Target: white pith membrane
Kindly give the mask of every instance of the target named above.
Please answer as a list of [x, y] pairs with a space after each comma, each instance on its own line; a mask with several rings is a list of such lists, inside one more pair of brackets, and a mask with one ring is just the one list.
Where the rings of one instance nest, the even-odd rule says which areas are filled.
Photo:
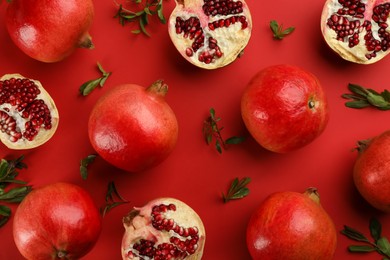
[[[242, 5], [242, 11], [237, 13], [227, 14], [206, 15], [203, 9], [205, 2], [227, 2], [227, 0], [182, 0], [176, 2], [176, 6], [169, 19], [168, 29], [170, 37], [176, 48], [184, 58], [196, 66], [206, 69], [214, 69], [228, 65], [236, 59], [242, 52], [248, 43], [251, 35], [252, 25], [251, 15], [248, 7], [244, 0], [230, 1]], [[199, 26], [194, 28], [195, 36], [187, 35], [183, 32], [178, 32], [176, 26], [178, 17], [184, 21], [188, 20], [192, 17], [199, 20]], [[196, 40], [204, 44], [199, 49], [191, 47]], [[210, 39], [217, 41], [212, 43], [213, 47], [209, 47], [210, 43]], [[221, 24], [223, 26], [212, 26], [213, 23]], [[218, 46], [219, 50], [214, 48], [214, 45]], [[200, 28], [201, 32], [196, 33]]]
[[[40, 92], [33, 101], [43, 100], [50, 112], [51, 120], [51, 125], [49, 129], [45, 129], [45, 123], [36, 124], [34, 120], [34, 129], [39, 132], [30, 140], [29, 140], [23, 136], [26, 129], [26, 123], [32, 123], [31, 116], [27, 117], [23, 117], [23, 112], [30, 109], [28, 104], [24, 109], [18, 110], [18, 105], [13, 105], [9, 103], [0, 103], [0, 138], [1, 142], [11, 149], [19, 150], [20, 149], [30, 149], [41, 145], [49, 140], [54, 134], [57, 128], [59, 119], [58, 111], [53, 100], [47, 92], [42, 86], [40, 82], [36, 80], [26, 78], [19, 74], [6, 74], [0, 78], [0, 82], [3, 82], [0, 86], [0, 101], [2, 97], [1, 92], [5, 82], [3, 81], [14, 79], [26, 79], [34, 83], [34, 85], [38, 88]], [[15, 130], [10, 131], [10, 126], [16, 124]]]
[[[122, 259], [142, 259], [146, 260], [153, 259], [182, 259], [199, 260], [202, 258], [205, 241], [205, 230], [202, 221], [196, 212], [186, 204], [176, 199], [170, 198], [161, 198], [151, 201], [141, 208], [134, 208], [123, 220], [125, 231], [122, 241]], [[175, 206], [176, 210], [168, 209], [164, 210], [157, 218], [161, 218], [159, 222], [152, 215], [152, 210], [154, 206], [161, 207], [162, 204], [169, 208], [171, 203]], [[163, 228], [155, 228], [152, 224], [153, 222], [157, 226], [156, 222], [164, 226], [169, 226], [169, 232]], [[148, 251], [150, 255], [145, 254], [144, 251]], [[185, 247], [186, 240], [188, 249]], [[143, 249], [139, 249], [142, 244]]]
[[[362, 64], [370, 64], [378, 61], [387, 55], [390, 51], [389, 16], [390, 7], [389, 0], [379, 0], [375, 1], [371, 0], [327, 0], [322, 11], [321, 24], [322, 33], [327, 44], [337, 53], [346, 60]], [[345, 35], [338, 35], [337, 31], [345, 31]], [[383, 15], [376, 15], [380, 12]], [[381, 28], [381, 33], [378, 32]]]

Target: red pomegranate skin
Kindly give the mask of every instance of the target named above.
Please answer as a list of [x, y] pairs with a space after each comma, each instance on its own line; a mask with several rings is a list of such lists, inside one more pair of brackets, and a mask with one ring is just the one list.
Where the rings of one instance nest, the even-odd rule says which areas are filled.
[[355, 162], [353, 170], [353, 178], [356, 187], [364, 199], [374, 207], [385, 212], [390, 212], [390, 131], [388, 130], [373, 138], [366, 143], [359, 151], [359, 155]]
[[78, 259], [87, 254], [94, 246], [101, 232], [101, 218], [98, 210], [88, 192], [76, 185], [62, 182], [58, 182], [33, 189], [25, 198], [18, 207], [15, 213], [13, 223], [13, 233], [15, 244], [22, 255], [27, 259]]
[[94, 9], [92, 0], [52, 0], [48, 1], [36, 0], [14, 0], [9, 3], [6, 14], [6, 25], [10, 36], [14, 43], [27, 55], [37, 60], [45, 62], [56, 62], [62, 60], [73, 52], [77, 47], [91, 47], [91, 40], [88, 31], [92, 24], [94, 15]]
[[89, 138], [93, 147], [100, 156], [112, 165], [129, 172], [139, 172], [156, 166], [166, 159], [175, 147], [178, 135], [178, 123], [175, 114], [165, 100], [165, 95], [167, 91], [166, 85], [158, 81], [147, 88], [134, 84], [125, 84], [117, 86], [100, 98], [95, 105], [91, 112], [88, 126]]
[[308, 144], [318, 137], [324, 130], [327, 124], [329, 118], [327, 100], [324, 92], [318, 80], [313, 74], [293, 65], [288, 65], [282, 64], [268, 67], [260, 71], [251, 79], [243, 93], [241, 101], [241, 112], [243, 120], [248, 130], [256, 141], [265, 148], [273, 152], [284, 153], [298, 149]]
[[249, 252], [254, 260], [278, 260], [282, 259], [303, 260], [328, 260], [332, 259], [336, 248], [337, 240], [337, 233], [332, 220], [319, 203], [317, 195], [311, 194], [286, 191], [288, 192], [276, 192], [267, 197], [254, 212], [251, 217], [247, 227], [246, 241]]

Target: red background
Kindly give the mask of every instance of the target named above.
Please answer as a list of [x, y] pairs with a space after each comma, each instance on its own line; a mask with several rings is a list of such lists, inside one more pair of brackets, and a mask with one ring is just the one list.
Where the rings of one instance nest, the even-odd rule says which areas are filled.
[[[372, 109], [354, 110], [345, 107], [341, 94], [347, 92], [347, 83], [357, 83], [380, 91], [389, 86], [387, 75], [390, 64], [390, 58], [367, 66], [346, 62], [330, 51], [323, 41], [320, 29], [320, 18], [324, 1], [301, 0], [297, 2], [280, 0], [266, 1], [247, 0], [253, 19], [253, 34], [243, 57], [226, 67], [212, 71], [199, 69], [186, 62], [175, 49], [169, 38], [166, 25], [160, 24], [156, 17], [152, 17], [152, 25], [147, 27], [151, 37], [130, 34], [135, 25], [122, 26], [113, 17], [117, 9], [111, 0], [95, 1], [95, 20], [90, 32], [96, 47], [92, 50], [78, 50], [64, 61], [53, 64], [46, 64], [33, 60], [22, 53], [12, 44], [5, 27], [4, 15], [7, 4], [4, 0], [0, 7], [0, 74], [17, 73], [41, 81], [56, 102], [61, 117], [59, 127], [55, 135], [49, 142], [38, 148], [26, 151], [12, 151], [1, 145], [0, 150], [1, 158], [14, 158], [23, 153], [29, 169], [21, 171], [19, 177], [35, 187], [58, 181], [66, 181], [79, 184], [90, 192], [99, 207], [103, 205], [108, 181], [114, 181], [118, 190], [131, 203], [113, 209], [103, 220], [103, 230], [96, 246], [84, 259], [120, 259], [121, 238], [124, 230], [120, 219], [134, 206], [139, 206], [156, 197], [171, 196], [182, 200], [192, 206], [203, 219], [207, 234], [204, 259], [250, 259], [245, 243], [245, 231], [250, 215], [265, 197], [275, 191], [295, 191], [302, 192], [309, 186], [317, 187], [321, 195], [322, 204], [334, 221], [338, 231], [346, 224], [368, 233], [368, 219], [374, 215], [382, 222], [384, 235], [390, 236], [390, 220], [388, 216], [373, 209], [358, 194], [352, 183], [352, 167], [357, 154], [353, 149], [357, 141], [375, 136], [389, 128], [389, 113]], [[177, 146], [169, 158], [156, 168], [137, 174], [124, 173], [98, 159], [90, 166], [88, 180], [82, 180], [79, 173], [79, 160], [94, 152], [87, 137], [87, 120], [91, 109], [97, 99], [109, 89], [121, 83], [135, 83], [146, 86], [161, 78], [170, 86], [167, 101], [176, 113], [180, 129]], [[327, 94], [330, 108], [330, 120], [324, 133], [311, 144], [295, 152], [281, 155], [269, 152], [261, 148], [247, 133], [240, 116], [240, 97], [247, 82], [259, 70], [267, 66], [282, 63], [297, 65], [310, 71], [318, 77]], [[202, 123], [211, 107], [215, 108], [217, 116], [221, 117], [220, 125], [225, 127], [222, 133], [225, 138], [236, 135], [249, 137], [244, 143], [233, 147], [219, 155], [213, 146], [206, 146], [202, 136]], [[220, 193], [225, 192], [233, 178], [251, 176], [250, 195], [244, 199], [223, 204]], [[102, 89], [94, 90], [87, 98], [78, 95], [78, 88], [83, 82], [100, 76], [95, 66], [98, 61], [112, 74]], [[0, 259], [21, 259], [12, 239], [12, 217], [10, 222], [0, 229]], [[345, 248], [353, 242], [339, 234], [335, 259], [382, 259], [378, 254], [358, 255], [349, 253]], [[268, 24], [271, 19], [296, 28], [295, 32], [281, 41], [274, 40]], [[173, 0], [165, 0], [164, 13], [167, 19], [175, 4]]]

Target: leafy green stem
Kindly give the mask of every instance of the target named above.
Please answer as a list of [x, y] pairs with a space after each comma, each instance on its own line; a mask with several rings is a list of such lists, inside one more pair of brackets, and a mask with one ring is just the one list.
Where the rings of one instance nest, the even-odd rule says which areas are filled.
[[363, 87], [359, 85], [349, 83], [348, 88], [351, 93], [342, 94], [342, 98], [350, 100], [345, 103], [346, 107], [357, 109], [365, 108], [370, 106], [376, 108], [380, 110], [390, 110], [390, 92], [386, 89], [380, 93], [372, 89]]
[[223, 138], [221, 134], [223, 127], [219, 127], [218, 122], [222, 119], [218, 117], [216, 117], [214, 108], [211, 108], [209, 111], [210, 114], [204, 122], [203, 125], [203, 135], [205, 139], [205, 140], [208, 145], [215, 139], [215, 146], [218, 152], [221, 153], [223, 149], [227, 149], [227, 145], [230, 144], [237, 144], [242, 143], [245, 139], [246, 138], [242, 137], [233, 136], [225, 140]]
[[103, 86], [108, 78], [111, 74], [111, 72], [107, 72], [103, 69], [102, 65], [98, 62], [97, 63], [97, 67], [101, 74], [101, 77], [91, 80], [87, 81], [80, 86], [79, 91], [83, 96], [86, 96], [92, 92], [97, 86], [103, 87]]
[[353, 253], [366, 253], [375, 251], [380, 254], [387, 257], [383, 259], [389, 260], [390, 256], [390, 244], [387, 238], [382, 235], [382, 228], [380, 222], [375, 218], [370, 219], [369, 227], [371, 236], [373, 238], [373, 242], [363, 234], [355, 229], [345, 225], [343, 230], [341, 232], [342, 234], [351, 239], [362, 243], [364, 244], [359, 245], [350, 245], [348, 248], [349, 251]]
[[[32, 187], [28, 185], [24, 185], [27, 183], [25, 181], [17, 180], [18, 172], [17, 170], [27, 168], [27, 165], [23, 162], [24, 156], [21, 156], [16, 159], [12, 160], [1, 159], [0, 164], [0, 201], [6, 203], [20, 203], [25, 197], [32, 189]], [[7, 223], [11, 215], [11, 208], [5, 205], [0, 205], [0, 227]], [[19, 186], [7, 189], [10, 184], [18, 185]]]
[[[146, 29], [146, 27], [149, 23], [149, 16], [157, 15], [161, 23], [163, 24], [167, 23], [163, 13], [163, 4], [162, 0], [152, 0], [150, 1], [146, 0], [143, 7], [140, 11], [135, 12], [127, 9], [122, 6], [122, 4], [118, 4], [118, 10], [114, 18], [118, 18], [119, 22], [122, 26], [129, 22], [138, 22], [140, 29], [136, 30], [132, 30], [132, 33], [137, 34], [143, 33], [145, 35], [150, 37], [150, 35]], [[141, 0], [136, 0], [135, 3], [137, 4], [141, 4]]]
[[241, 179], [236, 178], [232, 181], [227, 193], [225, 195], [223, 192], [222, 196], [224, 203], [226, 203], [231, 200], [240, 199], [248, 195], [249, 194], [249, 190], [247, 186], [251, 181], [250, 177], [245, 177]]

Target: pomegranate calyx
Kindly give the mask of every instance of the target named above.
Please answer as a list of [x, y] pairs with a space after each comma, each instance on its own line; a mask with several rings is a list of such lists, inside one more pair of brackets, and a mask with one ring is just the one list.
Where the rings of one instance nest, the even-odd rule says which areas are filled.
[[372, 138], [369, 139], [362, 140], [358, 140], [357, 143], [357, 147], [355, 148], [358, 152], [360, 154], [364, 152], [368, 147], [372, 141]]
[[152, 93], [158, 96], [164, 97], [167, 94], [168, 90], [168, 85], [162, 80], [157, 80], [148, 87], [147, 88], [146, 90], [150, 93]]
[[92, 37], [91, 36], [88, 32], [84, 34], [81, 38], [78, 44], [78, 47], [81, 48], [90, 49], [90, 50], [94, 49], [95, 46], [94, 45], [92, 41]]
[[320, 196], [318, 191], [317, 188], [313, 187], [310, 187], [306, 189], [304, 193], [306, 195], [312, 200], [318, 204], [320, 204]]

